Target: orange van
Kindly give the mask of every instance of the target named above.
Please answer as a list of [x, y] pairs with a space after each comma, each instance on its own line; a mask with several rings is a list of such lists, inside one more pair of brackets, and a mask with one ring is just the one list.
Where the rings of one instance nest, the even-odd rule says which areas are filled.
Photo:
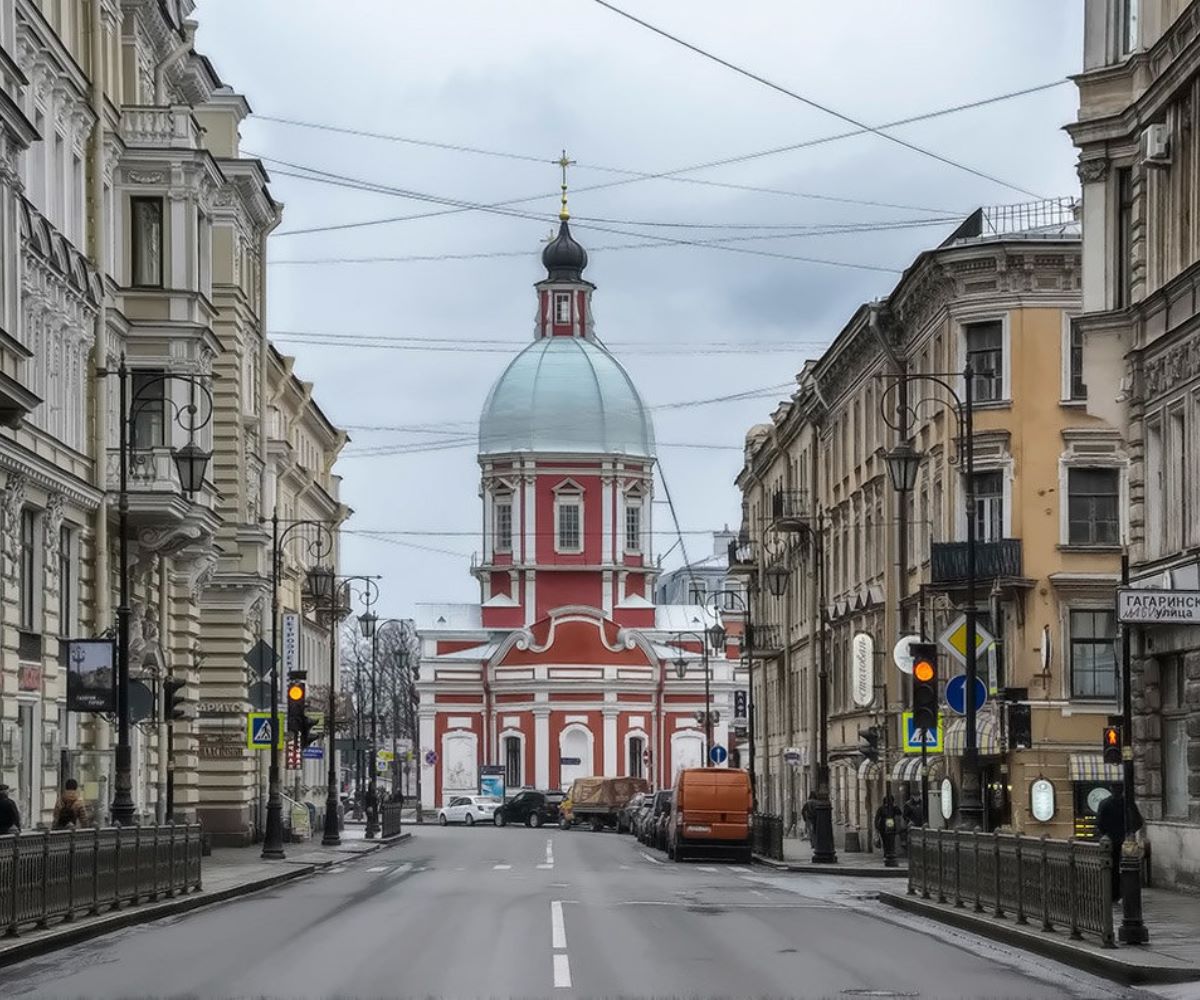
[[672, 810], [667, 831], [668, 856], [677, 862], [689, 855], [729, 854], [743, 861], [751, 860], [751, 829], [752, 797], [748, 771], [728, 768], [694, 768], [681, 770], [675, 782]]

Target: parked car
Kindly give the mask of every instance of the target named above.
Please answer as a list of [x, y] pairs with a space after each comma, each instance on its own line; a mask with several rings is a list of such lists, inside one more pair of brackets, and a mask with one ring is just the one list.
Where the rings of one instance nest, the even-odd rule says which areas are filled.
[[618, 813], [616, 828], [618, 833], [632, 832], [633, 827], [633, 820], [644, 801], [653, 795], [649, 792], [637, 792]]
[[690, 768], [679, 771], [673, 793], [673, 804], [665, 825], [664, 846], [670, 858], [678, 862], [690, 855], [723, 855], [747, 862], [751, 860], [751, 827], [752, 797], [748, 772], [731, 768]]
[[655, 793], [653, 806], [650, 814], [644, 821], [642, 842], [649, 846], [658, 847], [664, 842], [660, 836], [660, 830], [671, 809], [671, 790], [659, 790]]
[[646, 793], [632, 819], [631, 824], [632, 832], [639, 842], [643, 840], [643, 829], [649, 816], [652, 814], [655, 797], [655, 793]]
[[496, 809], [501, 803], [501, 799], [495, 796], [477, 795], [452, 797], [447, 805], [443, 806], [438, 815], [438, 823], [444, 826], [450, 823], [462, 822], [472, 827], [477, 822], [491, 822]]
[[553, 825], [558, 822], [560, 806], [565, 796], [561, 791], [547, 791], [525, 790], [496, 808], [493, 814], [493, 821], [496, 826], [522, 823], [533, 828], [537, 828], [547, 824]]

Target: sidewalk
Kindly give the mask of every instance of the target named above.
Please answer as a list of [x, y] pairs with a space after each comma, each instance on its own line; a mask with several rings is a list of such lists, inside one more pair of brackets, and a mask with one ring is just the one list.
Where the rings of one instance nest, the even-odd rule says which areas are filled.
[[[1150, 940], [1146, 946], [1120, 945], [1116, 948], [1105, 948], [1091, 935], [1081, 940], [1071, 940], [1065, 928], [1046, 933], [1033, 924], [1019, 925], [1010, 917], [1006, 919], [909, 895], [902, 889], [880, 894], [879, 900], [887, 905], [914, 913], [1025, 949], [1115, 980], [1126, 985], [1166, 984], [1200, 980], [1200, 898], [1163, 889], [1143, 889], [1143, 909]], [[1121, 914], [1119, 904], [1114, 911], [1114, 924], [1119, 927]]]
[[779, 861], [755, 855], [754, 859], [757, 863], [781, 871], [821, 874], [838, 874], [849, 876], [907, 878], [907, 857], [897, 854], [897, 867], [884, 867], [882, 852], [838, 852], [836, 864], [812, 864], [812, 847], [807, 840], [796, 838], [783, 838], [784, 861]]
[[411, 837], [411, 830], [406, 828], [401, 835], [386, 841], [365, 839], [362, 826], [348, 826], [341, 833], [342, 844], [337, 847], [321, 847], [319, 836], [306, 843], [285, 844], [285, 860], [264, 860], [261, 856], [261, 844], [244, 847], [218, 848], [202, 860], [202, 890], [192, 893], [107, 911], [95, 916], [77, 916], [73, 921], [56, 923], [45, 929], [30, 928], [14, 938], [0, 938], [0, 967], [8, 965], [120, 929], [254, 892], [311, 874], [316, 871], [405, 841]]

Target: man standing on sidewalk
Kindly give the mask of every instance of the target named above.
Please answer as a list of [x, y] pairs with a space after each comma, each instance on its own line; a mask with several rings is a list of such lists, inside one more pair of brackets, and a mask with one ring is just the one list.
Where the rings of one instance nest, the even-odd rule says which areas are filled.
[[9, 796], [9, 788], [7, 784], [0, 783], [0, 835], [20, 833], [20, 816], [18, 808]]
[[[1122, 846], [1127, 834], [1125, 823], [1125, 805], [1123, 797], [1123, 785], [1118, 784], [1114, 792], [1103, 801], [1097, 810], [1097, 829], [1100, 835], [1110, 839], [1112, 892], [1112, 902], [1120, 902], [1121, 896], [1120, 865]], [[1144, 824], [1140, 812], [1134, 803], [1133, 810], [1133, 830], [1128, 832], [1136, 833]]]

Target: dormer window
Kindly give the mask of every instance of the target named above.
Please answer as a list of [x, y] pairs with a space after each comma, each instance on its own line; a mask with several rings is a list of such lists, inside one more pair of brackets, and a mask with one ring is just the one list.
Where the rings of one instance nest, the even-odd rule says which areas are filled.
[[570, 323], [571, 319], [571, 296], [569, 292], [556, 292], [554, 295], [554, 322], [557, 324], [563, 324]]
[[496, 494], [494, 505], [494, 520], [495, 552], [512, 552], [512, 495], [508, 493]]
[[583, 498], [582, 491], [578, 485], [568, 480], [555, 489], [555, 548], [558, 553], [579, 553], [583, 551], [582, 532], [582, 518]]

